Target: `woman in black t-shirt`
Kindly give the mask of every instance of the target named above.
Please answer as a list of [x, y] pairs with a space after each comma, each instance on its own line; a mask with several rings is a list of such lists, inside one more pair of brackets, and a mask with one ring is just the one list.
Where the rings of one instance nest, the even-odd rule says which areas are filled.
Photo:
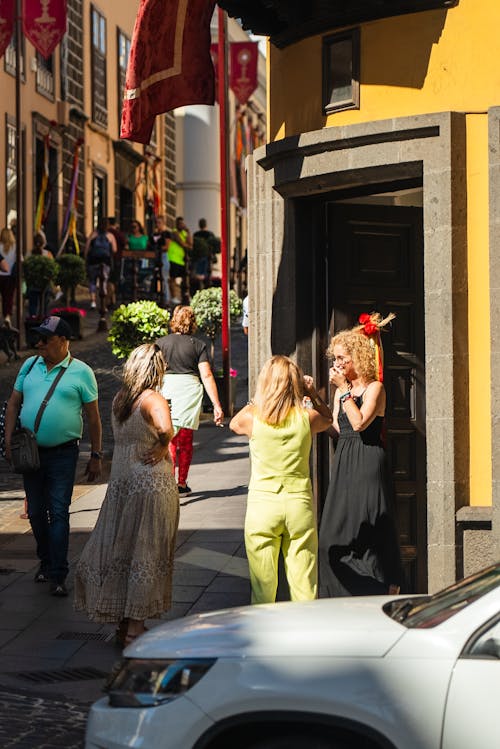
[[214, 420], [216, 424], [221, 424], [224, 417], [217, 390], [215, 379], [212, 372], [205, 343], [194, 337], [196, 327], [195, 314], [190, 306], [177, 306], [170, 323], [171, 335], [160, 338], [157, 342], [168, 365], [161, 392], [171, 404], [172, 420], [176, 434], [169, 444], [174, 470], [178, 467], [178, 487], [180, 497], [189, 495], [191, 491], [187, 483], [187, 479], [193, 453], [193, 430], [198, 428], [203, 396], [203, 385], [214, 406]]

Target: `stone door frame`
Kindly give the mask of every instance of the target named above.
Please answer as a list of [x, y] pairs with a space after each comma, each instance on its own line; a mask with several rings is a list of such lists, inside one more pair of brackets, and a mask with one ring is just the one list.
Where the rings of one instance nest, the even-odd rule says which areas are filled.
[[[286, 138], [258, 149], [248, 161], [249, 210], [250, 388], [263, 362], [274, 352], [295, 353], [295, 253], [304, 249], [295, 246], [295, 208], [299, 199], [338, 189], [421, 177], [423, 188], [425, 359], [427, 461], [428, 585], [430, 592], [454, 582], [463, 562], [458, 552], [456, 512], [469, 503], [468, 331], [467, 270], [466, 143], [465, 114], [446, 112], [323, 129]], [[499, 121], [490, 133], [490, 149], [496, 136], [497, 158], [491, 176], [500, 194]], [[500, 205], [491, 219], [492, 246], [500, 258]], [[492, 343], [492, 361], [500, 371], [500, 332]], [[499, 508], [500, 468], [494, 474], [495, 507]], [[493, 443], [500, 447], [500, 421], [494, 424]], [[500, 286], [500, 262], [496, 261], [497, 273], [491, 280], [496, 291]], [[499, 320], [500, 294], [492, 305]], [[500, 391], [500, 377], [491, 376]], [[500, 508], [495, 511], [500, 525]], [[286, 327], [277, 321], [287, 319]], [[500, 109], [494, 110], [498, 121]]]

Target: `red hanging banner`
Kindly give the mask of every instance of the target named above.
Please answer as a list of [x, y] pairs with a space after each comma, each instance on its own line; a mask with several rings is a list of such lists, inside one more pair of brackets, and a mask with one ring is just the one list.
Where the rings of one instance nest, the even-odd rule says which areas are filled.
[[23, 0], [23, 24], [25, 36], [43, 57], [49, 58], [66, 32], [67, 21], [66, 12], [66, 0]]
[[121, 137], [148, 144], [156, 115], [190, 104], [214, 104], [214, 70], [210, 57], [210, 23], [216, 0], [141, 0], [135, 24], [127, 70], [126, 85], [122, 114]]
[[2, 57], [12, 37], [14, 27], [15, 5], [15, 0], [0, 0], [0, 58]]
[[230, 87], [240, 104], [245, 104], [257, 86], [258, 42], [232, 42], [230, 46]]

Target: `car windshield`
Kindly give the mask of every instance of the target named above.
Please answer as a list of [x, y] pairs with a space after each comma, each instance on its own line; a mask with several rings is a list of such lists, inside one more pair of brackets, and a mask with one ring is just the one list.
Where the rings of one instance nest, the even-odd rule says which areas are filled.
[[481, 597], [500, 585], [500, 564], [496, 564], [449, 587], [434, 595], [425, 597], [400, 599], [391, 602], [384, 607], [384, 611], [392, 618], [410, 628], [429, 628], [438, 625]]

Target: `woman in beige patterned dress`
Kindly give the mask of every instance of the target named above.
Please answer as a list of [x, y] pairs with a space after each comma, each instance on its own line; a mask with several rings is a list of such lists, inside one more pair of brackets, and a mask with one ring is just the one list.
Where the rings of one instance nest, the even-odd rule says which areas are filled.
[[82, 553], [75, 575], [75, 609], [85, 611], [90, 619], [99, 622], [118, 622], [117, 641], [125, 646], [145, 630], [144, 621], [168, 610], [171, 604], [173, 559], [179, 514], [179, 499], [169, 454], [169, 444], [173, 431], [168, 402], [158, 393], [167, 365], [157, 344], [144, 344], [133, 351], [124, 367], [123, 385], [113, 401], [112, 420], [115, 444], [108, 489], [95, 527]]

